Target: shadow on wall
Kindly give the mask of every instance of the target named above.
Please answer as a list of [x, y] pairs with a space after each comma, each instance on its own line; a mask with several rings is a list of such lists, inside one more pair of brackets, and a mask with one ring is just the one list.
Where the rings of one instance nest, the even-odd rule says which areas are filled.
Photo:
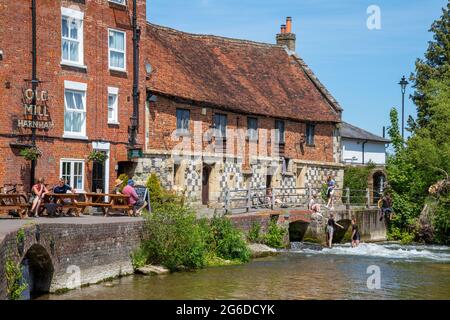
[[27, 299], [32, 298], [41, 294], [49, 292], [53, 276], [54, 270], [51, 258], [44, 247], [38, 244], [34, 244], [27, 252], [22, 261], [22, 267], [24, 279], [28, 284], [28, 288], [24, 294], [24, 298]]
[[345, 228], [343, 229], [337, 227], [333, 236], [333, 243], [341, 243], [344, 239], [345, 236], [351, 225], [351, 220], [346, 220], [341, 220], [336, 222]]
[[309, 223], [301, 221], [297, 221], [289, 224], [289, 238], [290, 242], [302, 242], [308, 229], [309, 225]]

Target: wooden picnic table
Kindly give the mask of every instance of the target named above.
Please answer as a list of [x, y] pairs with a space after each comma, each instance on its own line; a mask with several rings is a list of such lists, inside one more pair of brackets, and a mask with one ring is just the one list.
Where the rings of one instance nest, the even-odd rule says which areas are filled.
[[41, 205], [46, 211], [49, 204], [55, 204], [60, 206], [63, 210], [68, 208], [67, 212], [74, 211], [77, 217], [79, 217], [81, 211], [78, 205], [78, 202], [82, 194], [68, 193], [63, 194], [55, 193], [50, 193], [46, 194]]
[[31, 206], [28, 201], [26, 194], [0, 194], [0, 212], [6, 212], [8, 215], [10, 211], [17, 211], [21, 219], [27, 216], [29, 210]]
[[108, 216], [110, 210], [126, 210], [129, 216], [129, 210], [132, 210], [132, 206], [128, 205], [128, 201], [129, 195], [117, 194], [95, 193], [83, 193], [85, 199], [84, 202], [79, 202], [77, 206], [83, 207], [82, 211], [84, 213], [87, 207], [97, 207], [102, 209], [105, 216]]

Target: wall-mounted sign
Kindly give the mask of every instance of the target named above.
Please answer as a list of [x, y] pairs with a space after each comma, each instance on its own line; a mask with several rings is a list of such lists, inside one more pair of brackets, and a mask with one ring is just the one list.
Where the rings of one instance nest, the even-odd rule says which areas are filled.
[[19, 128], [34, 128], [42, 130], [48, 130], [53, 128], [54, 124], [50, 116], [47, 103], [48, 101], [48, 92], [44, 90], [40, 90], [24, 89], [23, 92], [22, 103], [23, 101], [23, 119], [18, 119], [17, 124]]

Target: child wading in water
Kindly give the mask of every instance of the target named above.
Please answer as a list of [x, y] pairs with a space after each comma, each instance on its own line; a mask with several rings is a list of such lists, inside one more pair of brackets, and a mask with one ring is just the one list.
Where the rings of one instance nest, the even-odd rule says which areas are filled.
[[359, 229], [356, 223], [356, 219], [354, 217], [352, 220], [352, 247], [354, 248], [359, 246], [360, 242], [360, 236]]
[[335, 214], [331, 213], [327, 223], [327, 229], [326, 227], [327, 233], [327, 243], [329, 248], [332, 248], [332, 244], [334, 232], [336, 228], [336, 226], [341, 227], [339, 228], [343, 229], [345, 228], [341, 225], [335, 222], [334, 215]]

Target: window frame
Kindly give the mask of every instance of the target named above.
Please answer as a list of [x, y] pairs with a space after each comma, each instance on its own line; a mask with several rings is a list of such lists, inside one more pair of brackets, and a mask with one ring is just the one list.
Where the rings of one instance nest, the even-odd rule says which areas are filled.
[[[286, 144], [285, 143], [285, 139], [286, 125], [284, 120], [275, 120], [275, 143], [282, 145]], [[282, 124], [283, 132], [282, 130], [282, 135], [279, 133], [278, 132], [280, 131], [277, 124]]]
[[[190, 111], [189, 109], [181, 108], [176, 108], [176, 135], [179, 136], [185, 136], [190, 135]], [[187, 114], [187, 129], [185, 128], [179, 128], [178, 126], [179, 122], [179, 118], [178, 116], [179, 114], [183, 115]], [[181, 117], [181, 123], [185, 122], [182, 120], [185, 118]]]
[[[86, 103], [87, 99], [87, 83], [82, 83], [64, 80], [64, 128], [63, 126], [64, 131], [63, 138], [82, 139], [88, 139], [86, 135], [87, 119], [87, 107]], [[68, 111], [66, 96], [66, 91], [79, 92], [83, 92], [84, 94], [82, 98], [83, 106], [83, 111], [69, 111], [74, 112], [82, 113], [82, 117], [84, 114], [84, 121], [81, 127], [81, 132], [66, 131], [65, 122], [65, 116]]]
[[[81, 67], [85, 68], [84, 61], [84, 12], [64, 7], [61, 7], [61, 21], [60, 19], [61, 27], [61, 64], [71, 66]], [[77, 62], [70, 60], [64, 59], [63, 50], [63, 42], [64, 40], [73, 42], [77, 41], [70, 38], [70, 23], [74, 20], [79, 21], [79, 27], [77, 31], [79, 36], [77, 40], [78, 41], [78, 51], [79, 61]], [[68, 22], [69, 33], [69, 37], [63, 37], [63, 19], [66, 18]], [[69, 55], [70, 53], [70, 45], [69, 47]]]
[[[259, 141], [258, 118], [254, 117], [247, 117], [247, 136], [249, 141], [253, 142], [257, 142]], [[250, 128], [250, 122], [254, 120], [255, 128]], [[254, 135], [251, 134], [252, 130], [254, 133]]]
[[[127, 37], [126, 31], [124, 31], [117, 29], [112, 28], [108, 28], [107, 33], [108, 31], [108, 38], [107, 36], [108, 46], [108, 69], [113, 71], [126, 72], [127, 68], [127, 57], [126, 52], [127, 46], [127, 42], [126, 35]], [[124, 48], [123, 52], [124, 56], [124, 66], [123, 68], [111, 66], [111, 51], [118, 52], [122, 53], [122, 52], [116, 49], [111, 49], [110, 47], [110, 43], [109, 39], [110, 35], [110, 32], [124, 33]]]
[[[213, 115], [214, 133], [214, 137], [216, 138], [220, 138], [224, 140], [227, 138], [227, 130], [228, 122], [227, 115], [222, 113], [216, 113]], [[217, 118], [220, 117], [225, 120], [224, 133], [220, 130], [217, 128]], [[218, 135], [218, 131], [220, 131], [220, 135]]]
[[[78, 193], [82, 193], [86, 191], [84, 190], [85, 186], [85, 161], [84, 159], [62, 158], [60, 160], [60, 177], [63, 178], [63, 169], [64, 163], [70, 163], [70, 172], [71, 170], [69, 177], [70, 177], [70, 181], [65, 180], [66, 183], [71, 187]], [[74, 164], [77, 163], [81, 163], [81, 188], [74, 188]]]
[[[108, 2], [119, 5], [123, 6], [127, 6], [127, 0], [108, 0]], [[119, 1], [123, 1], [123, 3], [117, 2]]]
[[[108, 87], [107, 104], [107, 111], [108, 124], [119, 124], [119, 118], [118, 114], [119, 110], [119, 88], [115, 87]], [[113, 106], [113, 119], [109, 118], [109, 110], [110, 106], [109, 103], [109, 99], [110, 95], [115, 95], [116, 97], [115, 102]]]
[[[312, 123], [307, 123], [305, 129], [306, 146], [315, 146], [315, 134], [316, 124]], [[311, 131], [312, 131], [312, 135], [310, 135]], [[313, 139], [312, 140], [312, 141], [309, 140]], [[311, 129], [312, 127], [312, 130]]]

